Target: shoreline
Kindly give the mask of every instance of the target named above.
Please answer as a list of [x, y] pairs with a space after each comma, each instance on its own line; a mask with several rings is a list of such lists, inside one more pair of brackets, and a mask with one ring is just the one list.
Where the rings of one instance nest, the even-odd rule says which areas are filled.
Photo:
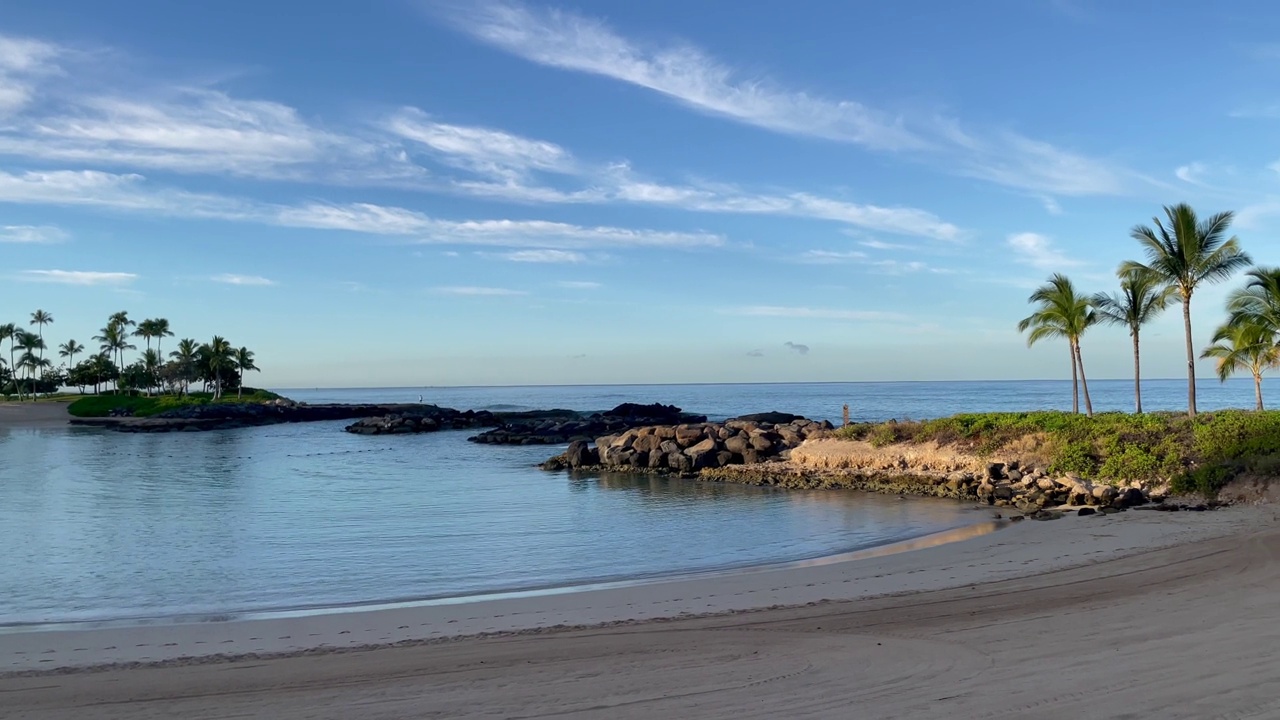
[[709, 580], [729, 575], [779, 571], [875, 558], [964, 540], [1005, 529], [1013, 523], [1006, 520], [976, 520], [967, 524], [868, 546], [843, 550], [832, 553], [764, 563], [592, 580], [561, 585], [552, 584], [522, 588], [497, 589], [470, 594], [399, 598], [354, 602], [348, 604], [297, 606], [288, 608], [200, 613], [57, 621], [0, 623], [0, 641], [7, 635], [28, 632], [71, 632], [82, 630], [177, 626], [310, 617], [451, 605], [643, 587], [652, 584]]
[[831, 562], [799, 561], [793, 567], [731, 572], [714, 577], [666, 580], [623, 587], [440, 604], [209, 623], [19, 631], [0, 634], [0, 675], [61, 673], [138, 666], [199, 665], [249, 659], [308, 657], [361, 650], [389, 651], [396, 647], [468, 642], [467, 638], [553, 633], [581, 627], [633, 627], [642, 632], [653, 622], [665, 624], [691, 618], [769, 612], [777, 609], [852, 602], [988, 584], [1065, 570], [1252, 530], [1274, 516], [1268, 507], [1234, 507], [1213, 512], [1180, 514], [1175, 520], [1161, 513], [1134, 511], [1118, 516], [1067, 517], [1051, 523], [1020, 523], [972, 538], [893, 554]]

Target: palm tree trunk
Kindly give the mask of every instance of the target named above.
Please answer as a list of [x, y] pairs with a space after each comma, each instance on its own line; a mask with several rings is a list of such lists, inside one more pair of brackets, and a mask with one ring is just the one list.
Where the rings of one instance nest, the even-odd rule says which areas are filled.
[[11, 337], [10, 360], [11, 376], [18, 395], [19, 402], [22, 402], [23, 396], [21, 386], [19, 382], [18, 369], [14, 363], [15, 354], [13, 342]]
[[1182, 302], [1185, 333], [1185, 341], [1187, 360], [1188, 382], [1188, 416], [1194, 418], [1196, 414], [1195, 358], [1193, 346], [1190, 310], [1190, 293], [1184, 293]]
[[1261, 383], [1262, 379], [1261, 372], [1254, 372], [1256, 404], [1256, 410], [1260, 412], [1264, 410]]
[[1079, 396], [1078, 377], [1076, 360], [1074, 346], [1074, 342], [1069, 340], [1069, 353], [1071, 361], [1072, 375], [1072, 414], [1078, 414], [1079, 410]]
[[1077, 341], [1074, 346], [1075, 358], [1079, 365], [1080, 378], [1083, 392], [1087, 416], [1092, 418], [1093, 412], [1090, 397], [1087, 386], [1087, 380], [1085, 374], [1082, 357], [1079, 345]]
[[1135, 404], [1135, 414], [1142, 414], [1140, 378], [1140, 363], [1139, 340], [1139, 332], [1135, 329], [1132, 333], [1134, 357], [1134, 382]]

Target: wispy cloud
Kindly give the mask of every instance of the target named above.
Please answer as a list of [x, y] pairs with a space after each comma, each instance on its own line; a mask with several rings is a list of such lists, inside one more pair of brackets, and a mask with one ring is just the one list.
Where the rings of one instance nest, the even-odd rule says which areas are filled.
[[798, 256], [797, 260], [802, 263], [815, 264], [842, 264], [863, 261], [868, 257], [866, 253], [858, 251], [839, 251], [817, 250], [808, 250]]
[[1080, 266], [1081, 262], [1070, 258], [1059, 251], [1054, 247], [1051, 239], [1043, 235], [1030, 232], [1025, 232], [1012, 235], [1007, 238], [1007, 244], [1014, 253], [1017, 260], [1022, 263], [1040, 270], [1053, 271]]
[[826, 98], [816, 94], [788, 89], [766, 79], [745, 76], [692, 45], [646, 46], [623, 37], [601, 20], [560, 10], [535, 8], [514, 0], [447, 4], [443, 16], [462, 32], [511, 54], [542, 65], [607, 77], [658, 92], [698, 111], [777, 132], [854, 144], [877, 151], [902, 152], [942, 165], [944, 170], [1039, 194], [1089, 195], [1120, 194], [1148, 180], [1104, 160], [1092, 158], [1005, 130], [981, 134], [964, 130], [953, 120], [931, 116], [909, 117], [877, 110], [855, 100]]
[[19, 273], [19, 278], [27, 281], [86, 286], [99, 285], [128, 285], [138, 278], [137, 274], [120, 272], [50, 270], [26, 270]]
[[1193, 162], [1176, 168], [1175, 175], [1178, 179], [1190, 184], [1199, 185], [1203, 185], [1202, 178], [1207, 169], [1204, 164], [1197, 162]]
[[808, 345], [796, 343], [789, 341], [784, 343], [784, 346], [800, 355], [806, 355], [811, 351]]
[[515, 3], [483, 2], [454, 5], [450, 18], [459, 29], [489, 44], [540, 64], [609, 77], [650, 89], [697, 110], [784, 133], [818, 137], [889, 149], [920, 148], [927, 143], [905, 128], [899, 119], [851, 101], [836, 101], [779, 88], [763, 78], [744, 77], [689, 44], [647, 48], [621, 37], [604, 23], [572, 13], [534, 8]]
[[589, 259], [585, 254], [574, 251], [547, 249], [526, 250], [489, 254], [489, 256], [513, 262], [536, 263], [580, 263], [585, 262]]
[[745, 356], [755, 358], [764, 357], [765, 355], [763, 349], [754, 349], [747, 352]]
[[720, 311], [724, 314], [755, 317], [793, 318], [857, 321], [899, 321], [905, 319], [904, 315], [890, 312], [787, 306], [743, 306], [727, 308]]
[[497, 129], [449, 124], [434, 121], [423, 111], [412, 107], [403, 109], [391, 117], [386, 124], [389, 131], [426, 149], [448, 164], [484, 174], [513, 179], [533, 170], [546, 171], [567, 171], [572, 169], [574, 163], [569, 152], [554, 143], [526, 138]]
[[558, 287], [568, 289], [591, 290], [598, 289], [602, 287], [601, 283], [593, 281], [560, 281], [556, 283]]
[[232, 285], [247, 286], [273, 286], [278, 283], [270, 279], [260, 276], [233, 274], [220, 274], [211, 277], [210, 279], [215, 282]]
[[31, 102], [35, 93], [34, 82], [41, 76], [56, 72], [53, 62], [59, 51], [55, 45], [31, 39], [0, 35], [0, 118], [15, 114]]
[[51, 226], [11, 225], [9, 226], [0, 226], [0, 243], [50, 244], [62, 242], [68, 238], [67, 233], [59, 228]]
[[484, 296], [488, 297], [519, 296], [528, 295], [527, 291], [496, 287], [468, 286], [445, 286], [434, 288], [434, 291], [440, 294], [460, 296]]

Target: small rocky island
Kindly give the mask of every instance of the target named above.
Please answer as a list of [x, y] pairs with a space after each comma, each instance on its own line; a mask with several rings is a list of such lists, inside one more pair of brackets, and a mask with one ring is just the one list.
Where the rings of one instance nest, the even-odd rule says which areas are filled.
[[688, 423], [703, 423], [708, 419], [704, 416], [686, 413], [674, 405], [623, 403], [608, 411], [583, 415], [570, 411], [549, 411], [561, 416], [531, 413], [518, 416], [507, 416], [506, 421], [493, 429], [470, 438], [470, 441], [483, 444], [517, 444], [521, 445], [554, 444], [589, 440], [608, 434], [646, 426]]

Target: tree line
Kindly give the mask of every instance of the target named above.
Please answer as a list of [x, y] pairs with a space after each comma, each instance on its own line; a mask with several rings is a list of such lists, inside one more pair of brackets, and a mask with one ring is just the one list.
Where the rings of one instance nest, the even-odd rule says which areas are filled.
[[[0, 353], [0, 390], [6, 395], [17, 395], [19, 400], [36, 398], [64, 387], [77, 387], [83, 394], [89, 386], [97, 393], [107, 386], [115, 392], [157, 392], [186, 395], [194, 383], [199, 383], [217, 399], [232, 389], [241, 397], [241, 382], [245, 373], [258, 370], [253, 352], [245, 347], [235, 348], [223, 337], [215, 336], [206, 344], [187, 338], [179, 340], [166, 359], [162, 346], [163, 339], [174, 336], [168, 319], [158, 318], [133, 321], [126, 311], [113, 313], [91, 341], [98, 343], [98, 352], [94, 353], [73, 338], [57, 347], [58, 356], [66, 360], [58, 366], [46, 354], [47, 347], [43, 334], [45, 327], [54, 323], [54, 317], [43, 309], [31, 313], [27, 328], [17, 323], [0, 324], [0, 350], [5, 340], [9, 342], [7, 359]], [[145, 340], [145, 349], [129, 363], [126, 354], [139, 349], [131, 340], [137, 338]], [[77, 363], [78, 355], [86, 358]]]
[[1153, 217], [1153, 226], [1136, 225], [1130, 233], [1144, 251], [1146, 262], [1125, 261], [1118, 267], [1119, 292], [1083, 295], [1064, 274], [1054, 274], [1027, 299], [1036, 310], [1017, 324], [1019, 332], [1026, 332], [1028, 347], [1049, 337], [1067, 340], [1072, 368], [1072, 411], [1078, 413], [1081, 388], [1087, 415], [1093, 416], [1079, 339], [1089, 328], [1102, 323], [1127, 327], [1133, 344], [1135, 412], [1142, 413], [1141, 391], [1140, 329], [1173, 304], [1181, 305], [1184, 325], [1188, 386], [1188, 414], [1196, 416], [1195, 351], [1190, 312], [1193, 295], [1202, 286], [1225, 281], [1246, 268], [1246, 284], [1228, 295], [1226, 321], [1215, 330], [1210, 344], [1200, 352], [1200, 358], [1214, 358], [1217, 377], [1223, 381], [1235, 373], [1247, 371], [1253, 375], [1257, 410], [1264, 409], [1261, 382], [1264, 370], [1280, 365], [1280, 268], [1254, 267], [1235, 236], [1227, 237], [1234, 214], [1226, 211], [1201, 220], [1187, 203], [1163, 207], [1165, 218]]

